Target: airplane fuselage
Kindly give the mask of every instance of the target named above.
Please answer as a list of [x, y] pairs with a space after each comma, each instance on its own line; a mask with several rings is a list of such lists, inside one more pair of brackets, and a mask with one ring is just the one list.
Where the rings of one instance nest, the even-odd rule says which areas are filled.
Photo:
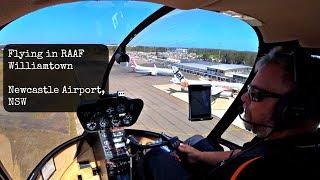
[[146, 67], [138, 65], [137, 64], [134, 68], [134, 72], [139, 73], [151, 75], [157, 76], [155, 75], [169, 76], [173, 76], [173, 70], [171, 69], [164, 68], [150, 67]]

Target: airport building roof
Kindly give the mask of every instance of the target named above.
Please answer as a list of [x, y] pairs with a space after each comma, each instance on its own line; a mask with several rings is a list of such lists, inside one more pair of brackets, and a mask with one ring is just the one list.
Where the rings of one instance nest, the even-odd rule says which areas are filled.
[[195, 63], [179, 63], [179, 65], [186, 66], [191, 68], [195, 68], [205, 70], [207, 70], [207, 67], [210, 67], [207, 65]]
[[191, 68], [195, 68], [205, 70], [207, 70], [207, 68], [212, 69], [216, 69], [225, 71], [228, 70], [240, 69], [247, 68], [251, 68], [250, 66], [234, 64], [220, 64], [210, 65], [195, 63], [179, 63], [179, 65], [186, 66]]
[[240, 69], [245, 68], [252, 68], [249, 66], [244, 65], [232, 64], [218, 64], [216, 65], [212, 65], [207, 68], [212, 69], [217, 69], [225, 71], [228, 70]]

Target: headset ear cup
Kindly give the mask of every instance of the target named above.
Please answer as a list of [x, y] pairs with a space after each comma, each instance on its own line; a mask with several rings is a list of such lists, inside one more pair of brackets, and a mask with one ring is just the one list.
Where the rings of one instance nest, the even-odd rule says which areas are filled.
[[305, 119], [305, 110], [303, 102], [304, 101], [298, 98], [301, 98], [297, 96], [294, 91], [289, 93], [288, 93], [281, 97], [276, 105], [275, 118], [275, 130], [279, 130], [288, 129], [296, 127], [299, 123]]
[[274, 130], [281, 130], [285, 128], [285, 125], [288, 118], [288, 112], [290, 104], [289, 102], [290, 100], [290, 95], [288, 94], [286, 94], [279, 98], [279, 99], [276, 105], [274, 115]]

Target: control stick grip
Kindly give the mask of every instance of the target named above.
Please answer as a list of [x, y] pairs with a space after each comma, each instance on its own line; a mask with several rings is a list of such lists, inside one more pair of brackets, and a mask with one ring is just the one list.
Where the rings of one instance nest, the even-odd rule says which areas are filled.
[[[127, 143], [132, 144], [136, 146], [139, 146], [139, 142], [138, 141], [134, 136], [130, 135], [127, 137]], [[128, 141], [129, 139], [129, 143]]]
[[177, 136], [174, 137], [168, 139], [168, 143], [169, 141], [168, 145], [170, 148], [175, 150], [179, 147], [180, 143], [181, 142]]

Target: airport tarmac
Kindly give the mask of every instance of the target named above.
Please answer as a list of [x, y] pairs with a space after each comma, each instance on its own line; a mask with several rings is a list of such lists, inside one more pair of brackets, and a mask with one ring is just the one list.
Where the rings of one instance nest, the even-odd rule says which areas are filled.
[[[228, 109], [234, 100], [236, 98], [232, 97], [222, 97], [220, 98], [212, 99], [212, 105], [211, 109], [212, 115], [213, 115], [219, 118], [223, 118], [222, 117], [225, 113], [226, 109]], [[169, 84], [157, 85], [153, 85], [154, 87], [163, 91], [170, 94], [171, 95], [182, 100], [187, 103], [189, 103], [188, 100], [188, 93], [186, 92], [181, 92], [181, 86], [177, 84], [173, 84], [171, 83]], [[242, 121], [238, 116], [232, 124], [244, 130], [246, 130]]]
[[[31, 171], [46, 154], [59, 145], [70, 139], [72, 121], [70, 117], [69, 113], [24, 113], [18, 112], [14, 113], [5, 111], [3, 107], [3, 100], [2, 73], [0, 73], [0, 150], [0, 161], [6, 168], [8, 172], [13, 179], [26, 179]], [[2, 62], [0, 59], [0, 71], [2, 72]]]
[[[188, 119], [189, 110], [189, 106], [187, 102], [188, 94], [180, 91], [179, 85], [173, 84], [170, 83], [171, 76], [148, 76], [131, 72], [127, 69], [115, 64], [110, 75], [110, 92], [115, 92], [118, 90], [124, 90], [128, 97], [140, 98], [144, 101], [145, 105], [139, 118], [135, 125], [131, 128], [141, 129], [158, 132], [164, 132], [169, 135], [176, 136], [183, 140], [195, 134], [200, 134], [204, 136], [208, 135], [217, 123], [224, 113], [228, 106], [232, 103], [232, 99], [218, 98], [215, 103], [212, 104], [213, 109], [212, 111], [214, 116], [213, 120], [207, 121], [190, 122]], [[232, 124], [223, 135], [224, 138], [240, 145], [250, 140], [253, 136], [251, 133], [243, 129], [242, 122], [236, 121], [238, 125]], [[187, 78], [192, 78], [196, 79], [197, 77], [189, 74]]]

